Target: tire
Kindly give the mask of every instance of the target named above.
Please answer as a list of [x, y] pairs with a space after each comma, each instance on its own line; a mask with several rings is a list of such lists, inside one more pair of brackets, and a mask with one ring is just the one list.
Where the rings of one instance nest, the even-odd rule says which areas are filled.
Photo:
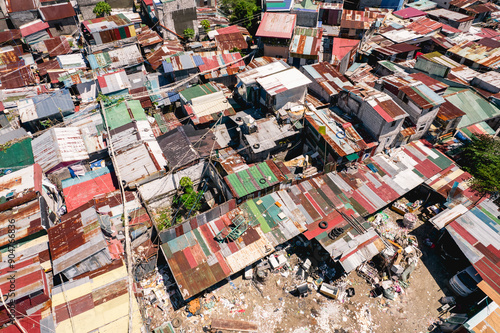
[[174, 328], [177, 328], [181, 326], [181, 320], [179, 318], [176, 318], [172, 319], [171, 323]]
[[325, 221], [321, 221], [319, 224], [319, 228], [324, 229], [326, 229], [328, 227], [328, 223]]

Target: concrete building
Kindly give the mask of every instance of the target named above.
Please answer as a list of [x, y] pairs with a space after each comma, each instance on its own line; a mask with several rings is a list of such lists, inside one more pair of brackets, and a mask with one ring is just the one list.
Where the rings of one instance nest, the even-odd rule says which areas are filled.
[[437, 115], [441, 104], [445, 102], [444, 98], [438, 95], [430, 88], [421, 82], [405, 74], [396, 74], [398, 75], [387, 76], [382, 78], [383, 82], [382, 90], [391, 96], [408, 114], [411, 121], [414, 125], [415, 133], [411, 135], [408, 139], [410, 141], [418, 140], [426, 134]]
[[316, 28], [318, 23], [319, 11], [319, 6], [311, 0], [303, 0], [297, 3], [291, 8], [291, 13], [297, 15], [297, 25], [303, 27], [309, 27]]
[[153, 1], [155, 11], [158, 20], [162, 26], [168, 29], [162, 28], [163, 38], [168, 39], [174, 39], [178, 36], [183, 36], [183, 31], [190, 28], [194, 30], [196, 35], [198, 35], [198, 27], [196, 7], [196, 0], [175, 0], [173, 1], [161, 0], [159, 1]]
[[361, 83], [353, 87], [345, 87], [341, 93], [338, 100], [338, 105], [341, 110], [351, 116], [357, 117], [365, 126], [370, 133], [379, 143], [375, 151], [377, 153], [389, 148], [394, 147], [398, 142], [397, 140], [403, 128], [403, 123], [408, 114], [387, 94], [377, 90], [363, 83]]
[[264, 56], [268, 56], [288, 59], [289, 55], [289, 47], [296, 23], [296, 15], [283, 13], [265, 12], [263, 15], [261, 22], [255, 36], [260, 39], [260, 44], [263, 45], [264, 52]]

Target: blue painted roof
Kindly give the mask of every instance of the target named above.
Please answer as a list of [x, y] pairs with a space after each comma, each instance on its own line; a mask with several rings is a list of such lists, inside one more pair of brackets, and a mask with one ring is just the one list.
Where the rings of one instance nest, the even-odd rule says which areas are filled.
[[44, 94], [33, 97], [32, 100], [36, 107], [36, 111], [39, 118], [47, 117], [62, 112], [63, 114], [67, 114], [74, 113], [74, 104], [72, 100], [69, 92], [66, 88], [55, 92], [51, 94]]

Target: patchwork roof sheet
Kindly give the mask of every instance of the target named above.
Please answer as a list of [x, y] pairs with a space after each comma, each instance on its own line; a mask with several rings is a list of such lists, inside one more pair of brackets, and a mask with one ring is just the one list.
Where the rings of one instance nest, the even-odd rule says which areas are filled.
[[86, 29], [91, 33], [112, 29], [124, 26], [132, 25], [134, 23], [123, 14], [119, 13], [121, 14], [114, 15], [88, 20], [82, 22]]
[[236, 48], [237, 49], [244, 50], [248, 48], [248, 45], [242, 33], [238, 31], [239, 32], [221, 34], [215, 35], [215, 39], [218, 51], [230, 51]]
[[500, 213], [497, 207], [492, 203], [485, 201], [483, 203], [467, 212], [448, 225], [446, 228], [462, 251], [486, 283], [498, 293], [500, 293], [500, 221], [497, 217]]
[[202, 59], [200, 55], [195, 54], [191, 53], [184, 53], [186, 54], [168, 56], [164, 57], [163, 63], [163, 69], [165, 73], [170, 73], [183, 70], [193, 69], [197, 69], [199, 66], [204, 64]]
[[[265, 196], [244, 202], [237, 208], [233, 200], [193, 218], [189, 221], [161, 233], [162, 249], [184, 299], [194, 296], [219, 281], [237, 272], [271, 252], [273, 247], [286, 241], [301, 233], [308, 239], [316, 238], [335, 258], [340, 258], [341, 263], [347, 271], [355, 269], [365, 255], [371, 258], [383, 247], [376, 234], [359, 216], [374, 213], [406, 193], [429, 178], [452, 166], [452, 161], [437, 150], [427, 147], [424, 142], [417, 141], [405, 146], [395, 155], [391, 157], [379, 155], [358, 166], [358, 170], [352, 173], [331, 173], [319, 176]], [[237, 218], [243, 218], [250, 227], [238, 240], [220, 243], [215, 240], [216, 235]], [[353, 229], [339, 212], [358, 219], [368, 231], [360, 233]], [[346, 236], [332, 240], [327, 234], [335, 227], [343, 227], [346, 231]], [[355, 249], [348, 246], [349, 241], [355, 239], [359, 246]], [[323, 229], [318, 226], [321, 221], [327, 222], [327, 228]]]
[[122, 90], [131, 88], [130, 82], [126, 74], [125, 70], [118, 71], [102, 75], [97, 77], [100, 88], [103, 94], [108, 94]]
[[[203, 65], [198, 66], [201, 72], [209, 72], [204, 75], [206, 79], [220, 77], [237, 74], [245, 68], [245, 64], [241, 57], [241, 53], [237, 52], [227, 53], [219, 54], [208, 56], [202, 56]], [[220, 69], [218, 68], [222, 66], [226, 66]], [[231, 65], [226, 65], [231, 63]]]
[[290, 50], [291, 56], [298, 56], [302, 55], [309, 56], [317, 56], [320, 49], [321, 43], [322, 30], [317, 28], [312, 28], [296, 27], [294, 35], [292, 41], [290, 45]]
[[334, 67], [334, 66], [327, 62], [323, 62], [310, 65], [302, 66], [303, 71], [308, 74], [330, 95], [338, 94], [342, 90], [344, 86], [352, 86], [345, 76], [339, 73]]
[[288, 179], [281, 172], [272, 160], [267, 160], [267, 161], [257, 164], [247, 169], [227, 175], [224, 179], [233, 194], [234, 197], [239, 198], [245, 197], [247, 195], [260, 191], [278, 184], [282, 181]]
[[488, 38], [484, 38], [479, 41], [475, 42], [469, 41], [464, 42], [454, 46], [447, 51], [470, 60], [474, 62], [483, 66], [488, 67], [492, 69], [496, 69], [500, 67], [500, 45], [498, 42]]

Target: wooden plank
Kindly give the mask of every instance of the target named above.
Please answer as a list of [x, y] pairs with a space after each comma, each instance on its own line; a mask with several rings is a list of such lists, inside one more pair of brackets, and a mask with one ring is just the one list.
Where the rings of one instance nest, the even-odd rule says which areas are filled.
[[211, 329], [216, 329], [238, 331], [253, 332], [258, 330], [258, 325], [254, 323], [246, 321], [231, 320], [225, 319], [213, 319], [211, 323]]

